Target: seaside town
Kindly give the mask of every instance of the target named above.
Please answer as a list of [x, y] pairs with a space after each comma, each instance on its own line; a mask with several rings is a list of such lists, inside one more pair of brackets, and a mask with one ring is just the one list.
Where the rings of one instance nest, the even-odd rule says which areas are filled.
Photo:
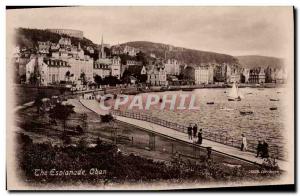
[[[266, 63], [249, 67], [237, 59], [219, 54], [207, 54], [206, 61], [198, 63], [190, 62], [176, 57], [175, 53], [186, 49], [161, 43], [162, 51], [146, 50], [142, 47], [135, 47], [128, 43], [112, 45], [106, 42], [105, 35], [99, 34], [99, 45], [85, 39], [83, 31], [67, 29], [30, 29], [18, 28], [17, 33], [17, 44], [14, 48], [12, 62], [14, 74], [14, 92], [17, 98], [15, 106], [17, 138], [20, 150], [16, 153], [24, 180], [30, 183], [65, 183], [80, 182], [97, 183], [104, 187], [126, 182], [150, 182], [155, 179], [164, 182], [191, 182], [195, 184], [210, 181], [245, 181], [278, 180], [287, 170], [285, 142], [282, 135], [283, 123], [279, 120], [282, 110], [281, 102], [288, 75], [284, 64], [276, 65]], [[190, 96], [192, 101], [200, 102], [200, 110], [187, 110], [177, 111], [155, 108], [155, 104], [165, 105], [172, 102], [166, 98], [170, 95]], [[129, 107], [139, 107], [139, 101], [146, 100], [149, 110], [117, 110], [116, 108], [104, 112], [99, 105], [124, 105], [129, 100], [133, 101]], [[214, 56], [211, 61], [209, 55]]]
[[285, 82], [287, 76], [284, 67], [279, 68], [275, 68], [271, 65], [263, 65], [251, 68], [246, 68], [237, 62], [232, 64], [211, 62], [198, 64], [189, 64], [168, 56], [168, 51], [172, 51], [172, 46], [169, 46], [163, 57], [156, 57], [155, 52], [149, 54], [149, 58], [145, 58], [145, 53], [137, 48], [126, 45], [116, 45], [112, 46], [104, 42], [104, 36], [99, 35], [99, 42], [102, 42], [97, 47], [89, 46], [82, 47], [79, 41], [77, 45], [72, 43], [70, 37], [83, 38], [83, 32], [78, 30], [58, 29], [49, 29], [48, 31], [62, 35], [57, 43], [53, 43], [49, 41], [38, 41], [38, 44], [32, 48], [16, 46], [13, 57], [15, 66], [16, 83], [30, 85], [61, 87], [65, 87], [72, 91], [78, 91], [96, 88], [120, 85], [138, 85], [146, 87], [155, 86], [166, 87], [170, 86], [191, 85], [189, 86], [200, 85], [227, 84], [236, 83], [253, 85], [257, 84], [274, 83], [281, 84]]

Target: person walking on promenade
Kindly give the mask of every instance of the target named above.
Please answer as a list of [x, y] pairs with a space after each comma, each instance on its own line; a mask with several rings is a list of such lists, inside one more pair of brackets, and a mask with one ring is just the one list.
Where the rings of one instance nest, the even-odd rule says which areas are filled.
[[202, 139], [203, 141], [202, 134], [202, 129], [200, 129], [198, 133], [198, 139], [197, 143], [200, 145], [202, 144]]
[[269, 154], [268, 143], [264, 140], [263, 139], [262, 150], [262, 158], [269, 158]]
[[197, 140], [197, 135], [198, 129], [197, 124], [194, 124], [193, 129], [193, 140], [195, 144]]
[[188, 135], [189, 140], [192, 140], [192, 128], [191, 124], [190, 124], [187, 129]]
[[247, 149], [247, 140], [244, 134], [242, 134], [242, 138], [241, 151], [246, 151]]
[[263, 146], [260, 140], [259, 139], [258, 144], [256, 150], [257, 150], [257, 154], [256, 157], [261, 157], [262, 156]]

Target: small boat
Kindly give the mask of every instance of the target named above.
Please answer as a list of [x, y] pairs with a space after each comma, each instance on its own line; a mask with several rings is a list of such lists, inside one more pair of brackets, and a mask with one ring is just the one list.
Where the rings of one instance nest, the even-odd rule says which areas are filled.
[[270, 110], [277, 110], [277, 107], [271, 107]]
[[193, 91], [195, 89], [193, 88], [182, 88], [182, 91]]
[[248, 107], [244, 107], [244, 108], [240, 110], [240, 114], [243, 115], [250, 115], [254, 113], [251, 109], [250, 104]]
[[236, 87], [236, 83], [234, 82], [230, 91], [228, 95], [228, 101], [241, 101], [243, 97], [243, 96], [240, 92], [237, 86]]
[[246, 94], [249, 94], [247, 95], [253, 94], [251, 92]]
[[235, 98], [228, 98], [228, 101], [241, 101], [241, 98], [239, 97]]
[[213, 102], [207, 102], [208, 105], [213, 105], [215, 103]]
[[240, 114], [243, 115], [249, 115], [253, 114], [253, 111], [247, 110], [243, 110], [245, 111], [240, 111]]
[[270, 98], [270, 101], [279, 101], [279, 99], [276, 99]]

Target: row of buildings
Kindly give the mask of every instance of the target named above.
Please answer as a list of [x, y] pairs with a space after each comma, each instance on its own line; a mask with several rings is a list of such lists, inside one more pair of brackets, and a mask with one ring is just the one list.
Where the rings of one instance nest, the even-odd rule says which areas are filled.
[[[79, 42], [77, 46], [73, 45], [70, 38], [61, 37], [58, 43], [44, 42], [38, 42], [37, 54], [33, 54], [24, 50], [17, 48], [14, 55], [18, 76], [26, 75], [25, 79], [26, 83], [30, 83], [33, 76], [37, 79], [41, 85], [46, 85], [55, 84], [64, 81], [69, 81], [75, 83], [85, 81], [90, 82], [94, 82], [94, 77], [97, 75], [103, 78], [110, 76], [114, 76], [120, 80], [127, 70], [127, 73], [132, 78], [131, 81], [144, 82], [148, 83], [149, 85], [160, 86], [179, 83], [183, 80], [193, 84], [208, 84], [217, 82], [232, 83], [230, 82], [253, 83], [261, 83], [278, 82], [283, 83], [286, 78], [285, 70], [270, 68], [271, 67], [263, 68], [259, 67], [251, 69], [243, 68], [237, 64], [228, 64], [206, 63], [198, 65], [187, 65], [175, 59], [159, 58], [152, 56], [153, 60], [146, 65], [139, 61], [129, 59], [122, 63], [121, 62], [120, 54], [126, 54], [133, 57], [140, 51], [130, 46], [122, 45], [118, 45], [111, 48], [111, 55], [107, 56], [105, 50], [106, 45], [103, 42], [103, 36], [100, 47], [96, 49], [100, 52], [96, 61], [88, 55], [86, 55]], [[88, 53], [94, 53], [94, 47], [87, 47]], [[81, 32], [74, 32], [72, 31], [68, 33], [75, 33], [77, 38], [81, 36]], [[63, 30], [60, 34], [66, 33]]]
[[171, 82], [176, 83], [180, 80], [187, 81], [192, 84], [210, 84], [218, 82], [227, 83], [237, 82], [240, 83], [250, 83], [254, 84], [267, 83], [285, 83], [287, 78], [286, 71], [283, 69], [273, 68], [269, 67], [265, 68], [261, 67], [257, 67], [252, 69], [246, 68], [242, 68], [237, 64], [230, 64], [222, 63], [224, 64], [209, 63], [197, 65], [182, 65], [175, 60], [168, 59], [166, 62], [161, 65], [154, 68], [147, 72], [148, 76], [148, 83], [152, 85], [163, 85], [167, 84]]
[[107, 58], [105, 54], [103, 44], [99, 53], [99, 57], [96, 61], [88, 55], [85, 55], [83, 50], [80, 45], [80, 43], [76, 46], [72, 44], [70, 39], [62, 37], [58, 43], [44, 42], [38, 42], [37, 54], [24, 55], [24, 53], [17, 48], [14, 55], [14, 62], [18, 64], [17, 69], [17, 74], [20, 76], [25, 75], [25, 82], [29, 83], [32, 77], [36, 77], [41, 85], [46, 85], [58, 83], [61, 81], [71, 81], [75, 83], [79, 81], [85, 80], [92, 83], [96, 74], [104, 78], [108, 76], [114, 76], [120, 79], [121, 73], [121, 59], [117, 56]]

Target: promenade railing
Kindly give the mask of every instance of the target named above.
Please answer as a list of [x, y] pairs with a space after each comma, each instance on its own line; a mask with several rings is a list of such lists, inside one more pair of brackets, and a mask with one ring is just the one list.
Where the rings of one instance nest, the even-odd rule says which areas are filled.
[[[114, 115], [141, 120], [155, 124], [181, 132], [187, 134], [187, 126], [180, 124], [164, 120], [163, 119], [142, 113], [125, 111], [113, 110], [111, 113]], [[206, 139], [215, 142], [223, 144], [229, 146], [237, 148], [240, 148], [241, 144], [241, 138], [238, 138], [230, 136], [224, 131], [219, 131], [218, 133], [210, 131], [206, 129], [205, 128], [202, 132], [203, 139]], [[284, 159], [285, 157], [284, 153], [278, 146], [273, 144], [273, 145], [269, 144], [269, 153], [270, 157], [278, 159]], [[247, 139], [247, 151], [251, 152], [256, 153], [257, 143], [257, 141], [253, 140]]]

